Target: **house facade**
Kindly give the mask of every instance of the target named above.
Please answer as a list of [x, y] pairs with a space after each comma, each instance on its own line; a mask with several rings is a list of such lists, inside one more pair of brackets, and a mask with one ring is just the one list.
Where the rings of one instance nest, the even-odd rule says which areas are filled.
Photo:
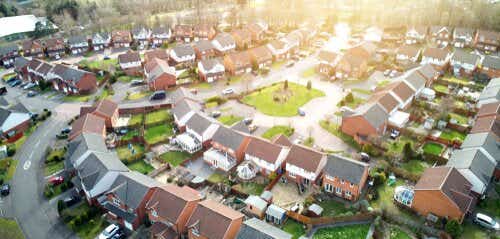
[[245, 160], [251, 161], [256, 165], [259, 172], [264, 176], [268, 176], [272, 173], [280, 174], [284, 172], [285, 166], [285, 161], [290, 149], [287, 147], [285, 147], [272, 143], [260, 138], [252, 137], [245, 151]]
[[450, 57], [451, 55], [449, 51], [445, 49], [438, 48], [434, 48], [430, 47], [431, 48], [426, 48], [422, 54], [422, 59], [420, 64], [432, 64], [439, 67], [444, 68], [446, 67], [449, 62]]
[[92, 46], [93, 51], [102, 51], [106, 48], [107, 48], [112, 45], [111, 44], [112, 38], [111, 40], [111, 35], [105, 32], [101, 32], [97, 33], [94, 33], [91, 40]]
[[211, 40], [215, 37], [216, 33], [216, 32], [213, 26], [209, 24], [198, 24], [193, 27], [193, 35], [194, 41], [207, 40]]
[[454, 47], [459, 48], [469, 47], [473, 46], [473, 42], [475, 35], [473, 30], [469, 28], [464, 28], [456, 27], [453, 32], [453, 39], [452, 43]]
[[144, 47], [149, 45], [149, 42], [151, 38], [151, 30], [148, 29], [144, 27], [138, 27], [136, 28], [135, 28], [131, 31], [134, 42], [141, 48], [145, 48]]
[[67, 42], [72, 55], [78, 55], [83, 54], [89, 51], [89, 45], [88, 41], [86, 37], [81, 35], [79, 36], [73, 36], [69, 38]]
[[236, 44], [236, 48], [239, 50], [245, 50], [252, 46], [252, 36], [250, 32], [246, 29], [236, 29], [231, 32], [231, 34]]
[[319, 54], [319, 59], [318, 72], [323, 75], [327, 76], [327, 77], [335, 75], [335, 69], [337, 65], [340, 58], [340, 56], [339, 55], [335, 53], [330, 51], [322, 50]]
[[142, 62], [139, 53], [134, 51], [128, 51], [128, 52], [118, 55], [118, 65], [119, 63], [121, 69], [128, 75], [135, 75], [133, 76], [141, 75], [142, 71]]
[[199, 40], [193, 45], [196, 54], [196, 58], [198, 61], [201, 60], [212, 58], [216, 55], [216, 51], [211, 41], [207, 40]]
[[62, 57], [66, 54], [65, 49], [66, 51], [66, 46], [64, 40], [61, 38], [52, 38], [45, 40], [43, 44], [47, 55], [50, 58], [56, 59], [60, 59]]
[[205, 81], [210, 83], [221, 79], [224, 77], [225, 69], [223, 62], [222, 62], [218, 59], [206, 59], [198, 62], [198, 72], [199, 78], [201, 81]]
[[269, 49], [270, 50], [274, 60], [277, 61], [284, 60], [288, 58], [289, 58], [288, 49], [287, 45], [285, 41], [274, 39], [276, 40], [272, 40], [266, 45]]
[[431, 40], [432, 41], [440, 47], [445, 47], [449, 45], [450, 44], [451, 34], [452, 36], [451, 28], [444, 26], [431, 26], [429, 31], [430, 31], [429, 35]]
[[207, 199], [197, 204], [193, 214], [188, 221], [188, 239], [231, 239], [235, 238], [243, 222], [244, 215], [239, 212], [234, 210], [231, 208], [216, 202], [210, 199]]
[[112, 43], [114, 48], [129, 48], [133, 40], [132, 37], [131, 33], [129, 31], [121, 30], [116, 30], [112, 32], [111, 37]]
[[327, 162], [323, 170], [322, 182], [322, 186], [325, 191], [339, 197], [352, 201], [356, 201], [359, 199], [368, 177], [369, 171], [369, 166], [368, 164], [338, 155], [328, 155]]
[[1, 65], [7, 68], [8, 67], [10, 67], [14, 65], [15, 58], [19, 56], [19, 49], [17, 45], [15, 44], [11, 44], [1, 47], [0, 48], [0, 65]]
[[176, 78], [175, 68], [168, 65], [167, 61], [158, 58], [154, 58], [154, 59], [147, 63], [144, 68], [144, 76], [147, 83], [150, 89], [154, 91], [165, 90], [176, 85], [177, 76]]
[[480, 71], [485, 74], [486, 74], [492, 78], [496, 78], [500, 77], [500, 57], [489, 56], [485, 56], [481, 64]]
[[416, 63], [418, 60], [421, 53], [421, 49], [418, 47], [410, 45], [405, 45], [400, 47], [399, 47], [396, 54], [396, 60], [399, 62], [404, 63], [411, 62]]
[[453, 54], [450, 61], [453, 68], [453, 71], [455, 75], [461, 75], [468, 76], [472, 75], [473, 72], [475, 72], [480, 63], [481, 59], [481, 57], [477, 55], [469, 53], [465, 51], [457, 49]]
[[188, 25], [183, 25], [179, 24], [174, 27], [174, 35], [175, 41], [180, 42], [188, 43], [192, 41], [193, 35], [193, 30], [192, 26]]
[[405, 43], [408, 45], [424, 42], [427, 36], [428, 29], [426, 28], [428, 27], [421, 26], [419, 27], [410, 27], [407, 31], [405, 35]]
[[219, 33], [212, 41], [213, 46], [215, 47], [216, 53], [219, 56], [224, 56], [231, 53], [235, 52], [236, 47], [236, 43], [234, 39], [230, 34], [226, 33]]
[[266, 46], [262, 46], [254, 48], [248, 51], [250, 55], [253, 67], [252, 68], [258, 69], [262, 69], [268, 67], [270, 67], [272, 63], [273, 57], [271, 53]]
[[474, 40], [476, 50], [477, 49], [490, 52], [494, 52], [498, 51], [498, 48], [500, 44], [500, 33], [492, 31], [480, 30], [478, 30]]
[[172, 33], [170, 28], [168, 27], [156, 27], [152, 29], [151, 37], [152, 41], [151, 42], [152, 46], [156, 47], [160, 47], [161, 46], [165, 43], [168, 43], [170, 40], [172, 36]]
[[303, 187], [308, 187], [316, 184], [327, 161], [326, 155], [308, 148], [298, 145], [292, 145], [288, 154], [287, 158], [285, 159], [286, 165], [286, 177], [288, 181], [292, 182], [297, 183]]
[[43, 43], [39, 40], [27, 40], [22, 43], [22, 49], [24, 58], [25, 57], [35, 57], [40, 58], [44, 57], [44, 50]]
[[250, 73], [252, 69], [252, 64], [250, 55], [247, 50], [242, 52], [239, 52], [230, 54], [225, 56], [224, 59], [224, 66], [227, 72], [231, 75], [240, 75], [246, 73]]
[[196, 55], [194, 50], [192, 46], [185, 44], [183, 45], [178, 45], [171, 49], [169, 56], [170, 56], [170, 63], [175, 66], [183, 68], [193, 66], [194, 64], [196, 59]]
[[208, 164], [215, 168], [226, 172], [230, 170], [237, 165], [243, 161], [245, 150], [249, 142], [249, 138], [246, 136], [238, 132], [225, 127], [225, 126], [218, 127], [213, 136], [211, 142], [211, 148], [203, 154], [204, 161]]

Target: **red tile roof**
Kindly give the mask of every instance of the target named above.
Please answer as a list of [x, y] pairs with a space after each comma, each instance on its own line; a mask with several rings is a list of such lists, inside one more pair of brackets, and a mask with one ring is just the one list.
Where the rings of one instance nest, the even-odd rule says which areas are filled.
[[118, 104], [108, 99], [106, 99], [99, 101], [97, 104], [94, 112], [97, 112], [107, 117], [112, 117], [114, 113], [118, 110]]
[[310, 172], [316, 172], [322, 168], [326, 162], [326, 156], [321, 153], [311, 149], [301, 146], [293, 144], [291, 147], [288, 155], [285, 161], [288, 163], [296, 166]]
[[282, 147], [263, 139], [257, 138], [252, 137], [246, 149], [245, 153], [258, 158], [266, 161], [272, 164], [274, 164], [278, 158], [282, 150]]
[[242, 219], [244, 215], [239, 212], [232, 209], [222, 204], [216, 202], [210, 199], [208, 199], [199, 203], [193, 213], [188, 222], [188, 227], [192, 227], [196, 228], [201, 235], [207, 238], [214, 239], [222, 239], [231, 225], [234, 220]]
[[102, 134], [105, 129], [105, 121], [104, 119], [93, 114], [87, 114], [82, 117], [80, 117], [72, 123], [72, 130], [69, 137], [70, 139], [75, 137], [81, 134], [82, 133], [89, 133]]

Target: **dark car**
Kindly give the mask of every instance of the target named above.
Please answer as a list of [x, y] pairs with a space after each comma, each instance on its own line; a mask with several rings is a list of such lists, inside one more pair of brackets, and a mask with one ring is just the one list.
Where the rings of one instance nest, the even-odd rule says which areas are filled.
[[61, 134], [69, 134], [71, 132], [72, 128], [71, 126], [69, 127], [64, 128], [61, 130]]
[[166, 98], [166, 92], [163, 90], [159, 91], [157, 91], [152, 94], [154, 95], [151, 95], [150, 100], [161, 100]]
[[253, 121], [253, 119], [251, 118], [245, 118], [243, 121], [245, 125], [250, 125]]
[[14, 81], [18, 79], [14, 76], [5, 81], [5, 83], [9, 84]]
[[0, 193], [2, 196], [6, 196], [10, 194], [10, 185], [8, 184], [4, 184], [0, 189]]
[[7, 92], [7, 88], [5, 87], [0, 87], [0, 95], [5, 95]]
[[64, 198], [64, 200], [63, 200], [66, 206], [69, 207], [73, 205], [74, 205], [80, 201], [80, 197], [73, 195], [71, 196], [67, 196], [69, 197]]
[[16, 80], [11, 82], [8, 84], [12, 87], [15, 87], [21, 84], [23, 82], [20, 80]]

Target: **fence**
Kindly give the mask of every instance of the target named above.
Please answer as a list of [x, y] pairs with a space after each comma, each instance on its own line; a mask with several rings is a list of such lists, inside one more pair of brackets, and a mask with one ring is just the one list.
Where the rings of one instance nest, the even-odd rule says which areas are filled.
[[141, 102], [143, 103], [134, 104], [127, 107], [128, 106], [122, 106], [122, 107], [118, 109], [120, 115], [127, 114], [145, 114], [154, 111], [162, 109], [170, 109], [171, 107], [171, 103], [165, 103], [167, 102], [155, 104], [151, 104], [148, 102]]
[[369, 221], [375, 218], [375, 213], [361, 213], [354, 215], [350, 216], [328, 217], [308, 217], [304, 215], [291, 211], [287, 211], [287, 216], [305, 225], [310, 229], [314, 226], [319, 226], [332, 224], [339, 223], [351, 222], [362, 221]]

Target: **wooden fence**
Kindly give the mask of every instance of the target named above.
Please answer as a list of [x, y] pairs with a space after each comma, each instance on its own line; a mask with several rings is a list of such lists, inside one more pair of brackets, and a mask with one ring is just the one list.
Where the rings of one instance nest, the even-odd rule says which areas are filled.
[[315, 226], [319, 226], [332, 224], [349, 222], [364, 221], [369, 221], [374, 219], [376, 215], [373, 213], [361, 213], [354, 215], [349, 216], [329, 217], [310, 217], [291, 211], [287, 211], [287, 216], [294, 220], [295, 220], [305, 225], [310, 229]]

